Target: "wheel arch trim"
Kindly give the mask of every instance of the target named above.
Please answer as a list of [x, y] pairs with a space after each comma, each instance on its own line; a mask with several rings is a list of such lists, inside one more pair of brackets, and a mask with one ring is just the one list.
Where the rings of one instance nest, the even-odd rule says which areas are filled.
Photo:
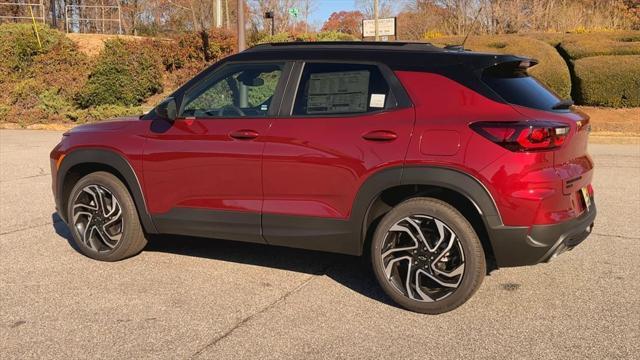
[[130, 192], [133, 199], [142, 224], [145, 230], [150, 233], [157, 233], [155, 226], [146, 206], [146, 202], [139, 178], [133, 168], [124, 156], [112, 150], [101, 148], [82, 148], [67, 153], [62, 162], [57, 172], [56, 191], [56, 203], [59, 213], [63, 220], [67, 221], [65, 208], [66, 200], [62, 198], [66, 178], [69, 173], [69, 170], [78, 165], [89, 164], [94, 164], [106, 166], [114, 169], [121, 176]]
[[360, 239], [360, 248], [364, 245], [367, 234], [367, 219], [374, 204], [384, 191], [397, 186], [410, 185], [436, 186], [457, 192], [471, 202], [480, 214], [491, 237], [491, 228], [499, 227], [503, 225], [499, 211], [492, 195], [483, 183], [473, 176], [462, 171], [446, 167], [427, 165], [397, 167], [380, 170], [367, 178], [357, 193], [352, 213], [352, 220], [356, 222], [359, 227]]

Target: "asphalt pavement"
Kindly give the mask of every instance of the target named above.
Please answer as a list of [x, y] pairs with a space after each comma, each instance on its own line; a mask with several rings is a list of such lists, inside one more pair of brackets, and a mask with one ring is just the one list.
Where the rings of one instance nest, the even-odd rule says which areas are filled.
[[43, 131], [0, 130], [0, 359], [25, 358], [123, 358], [290, 359], [359, 358], [454, 359], [639, 358], [640, 343], [640, 145], [591, 144], [589, 148], [597, 166], [594, 185], [599, 213], [594, 232], [583, 244], [550, 263], [530, 267], [501, 269], [490, 274], [474, 297], [456, 311], [437, 316], [419, 315], [397, 307], [381, 292], [364, 263], [358, 258], [324, 253], [214, 240], [173, 237], [153, 238], [145, 251], [136, 257], [116, 263], [97, 262], [79, 254], [70, 246], [68, 229], [54, 213], [48, 153], [61, 137], [61, 132]]

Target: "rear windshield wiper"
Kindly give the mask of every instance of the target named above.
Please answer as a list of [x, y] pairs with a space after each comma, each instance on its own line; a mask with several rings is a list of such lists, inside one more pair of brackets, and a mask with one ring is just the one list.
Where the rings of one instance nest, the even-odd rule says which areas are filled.
[[552, 105], [552, 110], [569, 109], [575, 103], [570, 99], [566, 99], [560, 101], [553, 106]]

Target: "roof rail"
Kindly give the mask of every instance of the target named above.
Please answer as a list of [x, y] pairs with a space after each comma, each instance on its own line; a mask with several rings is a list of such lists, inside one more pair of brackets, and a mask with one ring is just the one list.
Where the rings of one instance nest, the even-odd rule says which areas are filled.
[[307, 47], [330, 46], [373, 47], [400, 48], [404, 47], [423, 48], [430, 48], [434, 47], [431, 43], [423, 42], [397, 41], [380, 42], [372, 41], [354, 41], [310, 41], [312, 42], [301, 41], [268, 43], [258, 44], [246, 50], [262, 50], [271, 48], [294, 47]]

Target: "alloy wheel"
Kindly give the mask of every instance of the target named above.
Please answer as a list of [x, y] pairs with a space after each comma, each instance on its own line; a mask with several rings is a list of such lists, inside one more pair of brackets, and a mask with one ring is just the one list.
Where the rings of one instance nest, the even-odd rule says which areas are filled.
[[76, 196], [73, 202], [72, 212], [73, 224], [78, 233], [83, 244], [93, 251], [98, 252], [108, 252], [114, 249], [121, 240], [124, 228], [123, 215], [122, 208], [116, 197], [104, 186], [92, 184], [84, 187]]
[[464, 252], [461, 244], [455, 232], [442, 221], [431, 216], [415, 214], [404, 218], [396, 222], [386, 233], [380, 253], [382, 260], [383, 272], [391, 285], [398, 291], [410, 299], [423, 302], [432, 302], [444, 299], [455, 292], [459, 286], [464, 275], [465, 265]]

